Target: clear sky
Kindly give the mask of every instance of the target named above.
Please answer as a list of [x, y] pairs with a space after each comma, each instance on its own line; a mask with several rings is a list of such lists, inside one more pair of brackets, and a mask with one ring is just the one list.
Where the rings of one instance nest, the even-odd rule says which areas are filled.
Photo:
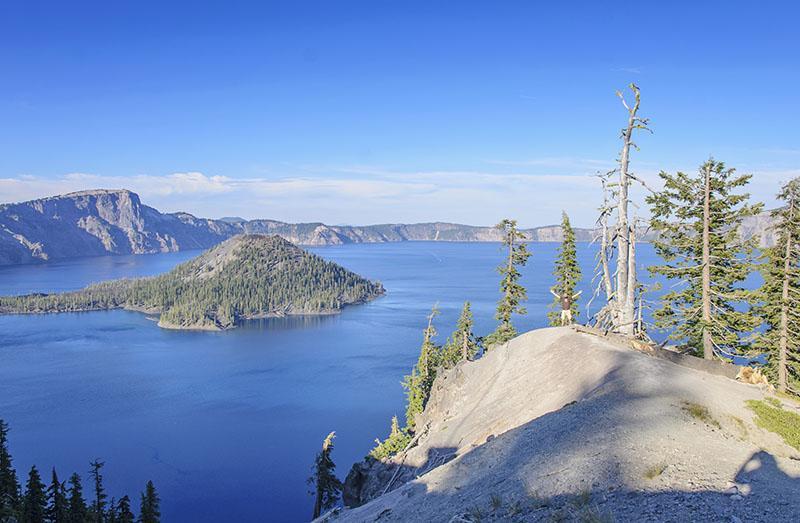
[[632, 167], [649, 180], [660, 170], [694, 169], [710, 155], [754, 176], [753, 195], [769, 204], [781, 181], [800, 174], [800, 2], [658, 2], [410, 1], [158, 2], [9, 0], [0, 7], [0, 201], [15, 201], [86, 188], [129, 188], [140, 193], [144, 202], [166, 211], [184, 210], [208, 218], [228, 215], [334, 223], [448, 221], [489, 225], [508, 215], [529, 226], [556, 223], [565, 208], [579, 226], [593, 223], [599, 196], [592, 173], [612, 167], [626, 115], [614, 93], [633, 80], [642, 88], [642, 115], [650, 117], [653, 136], [641, 136]]

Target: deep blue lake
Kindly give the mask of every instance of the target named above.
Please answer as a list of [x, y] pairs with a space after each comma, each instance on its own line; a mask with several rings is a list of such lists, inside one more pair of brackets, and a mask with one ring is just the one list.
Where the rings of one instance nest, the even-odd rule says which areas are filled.
[[[50, 467], [55, 466], [63, 479], [75, 470], [86, 480], [90, 460], [98, 458], [107, 462], [104, 471], [109, 496], [131, 495], [138, 510], [138, 494], [150, 478], [161, 494], [164, 521], [302, 521], [310, 519], [312, 502], [306, 482], [316, 452], [328, 431], [338, 431], [334, 456], [340, 478], [371, 449], [375, 437], [385, 437], [393, 414], [402, 417], [404, 398], [400, 382], [417, 358], [427, 314], [436, 302], [442, 312], [436, 323], [442, 342], [452, 330], [464, 300], [471, 300], [479, 335], [493, 330], [499, 279], [495, 269], [504, 256], [499, 244], [413, 242], [325, 247], [311, 250], [364, 276], [382, 281], [388, 293], [374, 302], [345, 309], [339, 316], [259, 320], [227, 333], [164, 331], [141, 313], [118, 311], [27, 316], [0, 316], [0, 416], [11, 425], [10, 444], [14, 462], [23, 480], [34, 463], [48, 480]], [[0, 268], [0, 294], [65, 291], [106, 279], [158, 274], [196, 255], [198, 251], [169, 254], [90, 258], [40, 265]], [[529, 296], [528, 314], [515, 322], [520, 331], [544, 326], [557, 244], [530, 244], [534, 254], [523, 272]], [[588, 300], [594, 264], [594, 247], [581, 244], [579, 254], [584, 273], [582, 305]], [[655, 259], [650, 245], [642, 245], [638, 259], [644, 267]]]

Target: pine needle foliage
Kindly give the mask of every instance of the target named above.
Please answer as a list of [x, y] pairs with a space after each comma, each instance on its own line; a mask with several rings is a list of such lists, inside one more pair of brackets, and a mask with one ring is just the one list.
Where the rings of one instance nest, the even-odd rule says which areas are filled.
[[330, 432], [323, 442], [322, 447], [316, 458], [312, 476], [308, 480], [314, 487], [315, 502], [313, 514], [313, 518], [319, 517], [323, 511], [330, 509], [335, 505], [339, 498], [342, 487], [342, 483], [335, 475], [335, 464], [332, 459], [331, 455], [334, 447], [335, 432]]
[[101, 470], [105, 463], [98, 460], [95, 460], [90, 463], [90, 475], [92, 479], [94, 488], [95, 499], [91, 506], [90, 512], [93, 521], [100, 523], [106, 520], [106, 515], [107, 495], [105, 492]]
[[30, 471], [23, 500], [20, 521], [23, 523], [38, 523], [43, 522], [46, 515], [47, 505], [45, 486], [37, 469], [34, 465]]
[[76, 473], [73, 473], [70, 478], [69, 481], [68, 513], [70, 522], [82, 522], [87, 519], [88, 511], [83, 494], [83, 490], [80, 476]]
[[440, 312], [435, 305], [428, 317], [428, 324], [424, 331], [423, 341], [418, 359], [410, 374], [404, 377], [403, 385], [406, 390], [407, 403], [406, 412], [406, 428], [413, 433], [416, 425], [416, 416], [424, 411], [441, 361], [441, 347], [434, 343], [434, 339], [437, 334], [433, 321]]
[[403, 450], [413, 438], [416, 430], [416, 417], [425, 410], [436, 377], [441, 370], [452, 368], [460, 362], [474, 359], [479, 349], [479, 341], [473, 331], [474, 321], [469, 301], [463, 307], [454, 332], [448, 339], [444, 346], [437, 345], [434, 340], [437, 334], [433, 321], [440, 312], [435, 305], [428, 317], [428, 323], [423, 332], [423, 341], [418, 359], [410, 374], [404, 377], [403, 386], [406, 391], [406, 426], [400, 429], [397, 417], [393, 417], [389, 436], [383, 441], [376, 439], [376, 445], [368, 455], [375, 459], [384, 459], [392, 456]]
[[55, 468], [52, 468], [51, 482], [47, 490], [47, 498], [48, 502], [47, 509], [47, 517], [50, 522], [55, 523], [66, 523], [68, 520], [68, 502], [66, 494], [66, 487], [64, 483], [60, 482]]
[[141, 493], [140, 498], [140, 510], [139, 523], [159, 523], [161, 518], [160, 507], [160, 498], [156, 490], [152, 481], [148, 481], [145, 487], [145, 492]]
[[12, 459], [8, 446], [8, 436], [9, 428], [5, 421], [0, 418], [0, 521], [10, 521], [15, 515], [18, 507], [20, 494], [20, 488], [15, 469], [13, 468]]
[[369, 456], [377, 460], [385, 459], [395, 455], [405, 449], [412, 439], [412, 436], [406, 428], [401, 428], [397, 416], [393, 416], [391, 422], [390, 434], [385, 440], [381, 441], [376, 439], [376, 447], [372, 449]]
[[661, 171], [660, 176], [664, 184], [663, 190], [647, 197], [652, 213], [651, 227], [658, 234], [653, 242], [656, 252], [666, 263], [648, 268], [652, 275], [659, 275], [676, 281], [674, 288], [663, 296], [663, 306], [654, 313], [657, 327], [671, 330], [671, 339], [678, 341], [682, 348], [712, 359], [715, 350], [720, 353], [735, 354], [743, 348], [742, 337], [755, 327], [753, 317], [745, 308], [754, 301], [754, 292], [743, 289], [742, 284], [753, 269], [753, 255], [756, 238], [741, 238], [738, 232], [742, 219], [760, 213], [761, 204], [748, 204], [749, 193], [738, 192], [750, 182], [751, 175], [741, 175], [712, 158], [703, 164], [695, 176], [678, 171], [675, 175]]
[[462, 361], [468, 361], [474, 359], [479, 349], [479, 342], [473, 331], [474, 325], [474, 321], [470, 303], [467, 300], [464, 304], [456, 326], [456, 330], [450, 336], [442, 349], [442, 354], [440, 360], [442, 368], [451, 368]]
[[755, 312], [762, 320], [763, 326], [754, 343], [754, 350], [769, 353], [767, 369], [768, 376], [783, 393], [791, 389], [800, 395], [800, 386], [800, 177], [783, 186], [777, 197], [784, 205], [771, 213], [774, 220], [773, 230], [776, 234], [776, 244], [763, 250], [759, 266], [764, 282], [758, 293], [759, 300]]
[[[0, 511], [0, 523], [92, 523], [102, 521], [109, 523], [133, 523], [135, 518], [130, 508], [130, 499], [124, 495], [118, 503], [108, 503], [100, 472], [104, 463], [96, 460], [90, 464], [90, 474], [94, 481], [94, 502], [87, 508], [80, 477], [76, 472], [71, 475], [68, 482], [61, 482], [55, 469], [52, 469], [50, 485], [46, 487], [37, 468], [33, 466], [30, 470], [24, 492], [20, 495], [16, 472], [12, 466], [12, 460], [7, 443], [8, 425], [0, 418]], [[159, 523], [160, 515], [158, 508], [159, 500], [152, 482], [148, 482], [143, 499], [143, 509], [138, 521], [142, 523]]]
[[526, 238], [524, 233], [518, 229], [516, 220], [504, 219], [496, 226], [502, 233], [502, 243], [508, 250], [506, 262], [499, 266], [497, 270], [502, 275], [500, 287], [502, 296], [498, 304], [495, 317], [500, 323], [494, 332], [485, 338], [485, 348], [489, 350], [492, 346], [505, 343], [516, 336], [517, 332], [511, 322], [512, 316], [516, 314], [526, 314], [526, 309], [520, 304], [527, 299], [527, 291], [519, 282], [521, 275], [519, 267], [524, 266], [531, 254], [523, 242]]
[[[583, 276], [577, 258], [576, 238], [568, 216], [566, 212], [562, 212], [562, 221], [561, 226], [563, 238], [562, 242], [558, 249], [558, 254], [555, 262], [553, 274], [555, 278], [554, 292], [562, 296], [573, 296], [577, 285]], [[561, 326], [561, 304], [559, 299], [555, 297], [549, 308], [548, 318], [550, 326]], [[573, 320], [577, 319], [579, 313], [577, 302], [573, 300], [571, 307]]]

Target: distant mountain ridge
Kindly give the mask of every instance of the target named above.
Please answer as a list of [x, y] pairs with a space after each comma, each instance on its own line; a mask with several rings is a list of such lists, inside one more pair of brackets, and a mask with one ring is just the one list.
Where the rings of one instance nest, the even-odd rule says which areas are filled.
[[[143, 254], [208, 248], [237, 234], [245, 233], [278, 235], [295, 244], [311, 246], [410, 241], [440, 241], [493, 242], [500, 241], [500, 232], [494, 228], [440, 222], [412, 224], [382, 224], [363, 226], [332, 226], [321, 223], [292, 224], [268, 219], [244, 220], [235, 216], [217, 220], [200, 218], [184, 212], [163, 213], [142, 203], [137, 194], [125, 189], [114, 190], [98, 189], [77, 192], [18, 203], [0, 204], [0, 265], [13, 265], [86, 256], [117, 254]], [[550, 225], [524, 230], [531, 241], [551, 242], [562, 241], [560, 226]], [[762, 234], [769, 222], [769, 217], [759, 217], [748, 223], [747, 234]], [[592, 241], [594, 229], [575, 228], [577, 241]]]

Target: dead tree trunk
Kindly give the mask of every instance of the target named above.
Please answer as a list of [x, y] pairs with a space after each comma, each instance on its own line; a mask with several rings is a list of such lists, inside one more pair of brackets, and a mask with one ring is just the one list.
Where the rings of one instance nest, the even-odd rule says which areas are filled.
[[608, 257], [608, 251], [611, 240], [609, 236], [608, 221], [608, 191], [605, 179], [602, 180], [604, 197], [603, 209], [601, 217], [601, 222], [602, 234], [600, 256], [602, 267], [602, 272], [603, 284], [606, 296], [606, 303], [609, 304], [613, 298], [613, 289], [611, 276]]
[[704, 359], [710, 360], [714, 358], [713, 343], [710, 330], [711, 324], [711, 279], [710, 272], [711, 268], [710, 251], [710, 206], [711, 184], [711, 170], [708, 165], [705, 170], [703, 214], [702, 247], [702, 319], [704, 324], [702, 336], [703, 340], [703, 351]]
[[641, 125], [637, 115], [640, 103], [640, 93], [637, 87], [631, 84], [635, 99], [632, 106], [628, 105], [621, 93], [618, 93], [629, 114], [628, 123], [622, 134], [623, 146], [619, 161], [619, 190], [617, 206], [618, 217], [617, 232], [617, 263], [614, 314], [616, 318], [616, 328], [621, 334], [634, 335], [635, 309], [635, 301], [634, 296], [636, 284], [635, 257], [635, 235], [628, 216], [630, 178], [629, 167], [633, 131]]
[[[791, 228], [787, 226], [785, 249], [785, 256], [783, 272], [782, 297], [781, 307], [779, 353], [778, 372], [778, 390], [786, 393], [788, 378], [787, 374], [788, 330], [789, 287], [791, 274], [792, 236]], [[795, 200], [791, 199], [789, 207], [789, 220], [793, 219]]]

